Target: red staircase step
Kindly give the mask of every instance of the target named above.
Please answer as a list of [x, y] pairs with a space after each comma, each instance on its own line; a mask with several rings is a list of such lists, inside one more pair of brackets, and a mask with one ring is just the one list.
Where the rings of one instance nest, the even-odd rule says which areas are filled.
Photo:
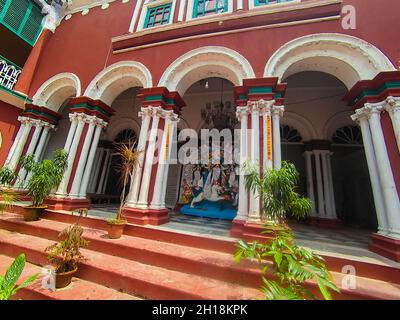
[[[119, 257], [128, 259], [143, 263], [162, 267], [173, 270], [209, 277], [215, 279], [241, 284], [255, 288], [259, 288], [262, 284], [260, 269], [256, 263], [252, 263], [248, 261], [242, 261], [240, 265], [235, 262], [232, 254], [222, 253], [208, 250], [189, 247], [137, 237], [123, 235], [121, 239], [115, 240], [108, 239], [107, 233], [102, 230], [85, 228], [84, 237], [90, 241], [88, 249], [112, 255], [118, 254]], [[0, 227], [7, 230], [14, 231], [56, 241], [59, 232], [68, 226], [68, 224], [44, 219], [34, 222], [24, 222], [21, 216], [10, 214], [6, 214], [0, 218]]]
[[[86, 249], [81, 249], [87, 260], [81, 264], [78, 273], [79, 278], [107, 286], [130, 294], [142, 296], [152, 299], [210, 299], [227, 300], [260, 298], [261, 294], [259, 290], [208, 278], [148, 265]], [[0, 229], [0, 252], [12, 257], [24, 252], [30, 262], [43, 265], [48, 264], [44, 250], [48, 246], [54, 242], [49, 240], [7, 231]]]
[[[49, 300], [138, 300], [139, 298], [123, 293], [117, 291], [94, 283], [77, 278], [73, 278], [71, 285], [64, 289], [60, 289], [53, 291], [43, 288], [41, 284], [42, 275], [41, 272], [41, 267], [34, 265], [30, 263], [26, 263], [23, 273], [17, 283], [18, 286], [27, 278], [32, 275], [37, 273], [41, 274], [39, 279], [26, 288], [20, 290], [12, 299], [36, 300], [40, 300], [44, 299]], [[5, 274], [6, 270], [10, 266], [14, 259], [8, 256], [0, 255], [0, 274]]]

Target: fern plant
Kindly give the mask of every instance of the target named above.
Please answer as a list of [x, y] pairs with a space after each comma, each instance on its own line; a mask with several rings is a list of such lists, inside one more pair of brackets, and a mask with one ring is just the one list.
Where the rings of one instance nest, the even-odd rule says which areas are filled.
[[35, 161], [32, 155], [27, 155], [22, 159], [21, 166], [28, 172], [32, 173], [27, 185], [28, 193], [32, 198], [33, 206], [37, 207], [41, 206], [52, 190], [58, 187], [63, 177], [63, 175], [68, 165], [67, 160], [67, 153], [62, 149], [57, 149], [54, 153], [54, 159], [52, 160], [46, 159], [39, 162]]
[[28, 286], [34, 282], [38, 278], [39, 274], [35, 274], [26, 279], [23, 283], [18, 286], [16, 284], [22, 273], [24, 269], [26, 262], [25, 254], [20, 254], [13, 262], [6, 272], [4, 276], [0, 276], [0, 300], [8, 300], [20, 290]]

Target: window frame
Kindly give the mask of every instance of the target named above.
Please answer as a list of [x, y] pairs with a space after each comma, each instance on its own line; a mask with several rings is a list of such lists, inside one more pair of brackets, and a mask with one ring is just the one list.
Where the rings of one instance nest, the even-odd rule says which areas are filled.
[[[137, 32], [155, 29], [157, 28], [161, 28], [171, 24], [174, 22], [174, 17], [176, 4], [176, 0], [158, 0], [154, 1], [146, 0], [142, 7], [140, 14], [138, 23], [136, 29], [137, 30], [132, 30], [132, 32]], [[167, 23], [162, 24], [149, 27], [146, 28], [147, 19], [149, 10], [150, 10], [157, 7], [167, 5], [167, 4], [171, 4], [171, 8], [169, 20]]]
[[[168, 2], [170, 3], [163, 4], [158, 6], [152, 7], [147, 8], [146, 16], [144, 24], [143, 29], [147, 29], [155, 27], [164, 25], [169, 24], [171, 18], [172, 8], [172, 2]], [[161, 10], [162, 18], [159, 24], [156, 24], [157, 10]], [[153, 24], [149, 26], [149, 22], [151, 14], [154, 14], [154, 19], [152, 23]], [[167, 8], [169, 8], [168, 18], [166, 21], [164, 17], [165, 13], [165, 12]], [[151, 12], [154, 11], [154, 13]]]
[[[186, 21], [214, 18], [217, 16], [221, 16], [234, 13], [233, 12], [233, 1], [237, 1], [235, 0], [224, 0], [225, 11], [220, 13], [217, 13], [209, 15], [199, 16], [195, 17], [194, 15], [195, 9], [197, 5], [197, 0], [188, 0], [186, 11]], [[255, 0], [251, 0], [249, 1], [253, 1]]]
[[[273, 8], [281, 6], [285, 6], [293, 4], [302, 2], [302, 0], [288, 0], [281, 2], [271, 3], [265, 4], [261, 4], [260, 5], [259, 0], [249, 0], [249, 10], [256, 9], [264, 9]], [[280, 0], [278, 1], [283, 1], [281, 0]]]

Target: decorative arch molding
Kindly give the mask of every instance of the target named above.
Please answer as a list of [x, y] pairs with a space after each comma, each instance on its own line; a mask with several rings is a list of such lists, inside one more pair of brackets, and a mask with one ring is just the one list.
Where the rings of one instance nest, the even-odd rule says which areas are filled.
[[363, 40], [356, 37], [334, 33], [322, 33], [305, 36], [298, 38], [287, 43], [277, 50], [268, 61], [264, 70], [264, 77], [276, 76], [283, 80], [291, 75], [305, 71], [317, 71], [329, 73], [343, 82], [348, 89], [352, 88], [357, 81], [373, 79], [379, 73], [385, 71], [392, 71], [397, 70], [383, 52], [373, 45]]
[[283, 125], [287, 125], [295, 129], [299, 132], [301, 136], [303, 141], [306, 141], [318, 139], [318, 134], [314, 127], [313, 127], [312, 123], [305, 118], [293, 112], [289, 112], [285, 111], [283, 116], [281, 119], [281, 124]]
[[114, 141], [118, 134], [122, 131], [127, 129], [131, 129], [135, 131], [136, 135], [139, 136], [140, 130], [140, 125], [137, 120], [137, 119], [125, 117], [117, 118], [119, 117], [113, 117], [104, 137], [105, 140], [110, 141]]
[[33, 105], [43, 106], [52, 110], [59, 113], [61, 107], [67, 99], [73, 97], [81, 95], [81, 83], [79, 77], [72, 73], [61, 73], [52, 77], [43, 83], [39, 88], [33, 97]]
[[171, 91], [178, 91], [182, 97], [188, 88], [197, 81], [205, 78], [214, 77], [219, 77], [231, 81], [235, 86], [242, 85], [242, 79], [255, 78], [255, 74], [251, 65], [247, 59], [237, 52], [229, 48], [216, 46], [207, 46], [192, 50], [179, 57], [166, 69], [159, 82], [158, 87], [166, 87]]
[[357, 124], [351, 119], [351, 115], [355, 112], [349, 111], [345, 111], [336, 114], [329, 119], [324, 126], [324, 130], [323, 135], [324, 139], [329, 140], [330, 140], [337, 129], [348, 126], [353, 126]]
[[146, 66], [139, 62], [133, 61], [121, 61], [109, 66], [100, 72], [91, 82], [87, 87], [84, 95], [95, 100], [100, 100], [109, 105], [113, 102], [118, 95], [129, 88], [135, 87], [152, 88], [152, 75]]

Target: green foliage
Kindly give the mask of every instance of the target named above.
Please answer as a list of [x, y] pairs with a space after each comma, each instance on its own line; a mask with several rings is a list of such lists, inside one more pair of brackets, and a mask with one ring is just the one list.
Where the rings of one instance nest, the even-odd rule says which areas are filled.
[[8, 300], [14, 295], [21, 289], [26, 287], [32, 283], [38, 278], [39, 274], [35, 274], [31, 276], [18, 286], [16, 284], [22, 273], [25, 266], [26, 260], [25, 256], [26, 255], [22, 254], [15, 258], [15, 259], [11, 265], [6, 272], [4, 277], [0, 275], [0, 300]]
[[62, 149], [57, 149], [54, 153], [54, 159], [50, 160], [46, 159], [36, 163], [32, 155], [27, 155], [22, 159], [21, 166], [28, 172], [32, 173], [31, 177], [27, 185], [28, 193], [32, 198], [33, 202], [33, 206], [41, 206], [53, 189], [57, 188], [61, 181], [64, 173], [67, 168], [67, 153]]
[[244, 167], [246, 175], [245, 178], [247, 190], [255, 192], [261, 199], [261, 213], [265, 219], [279, 223], [286, 218], [287, 214], [291, 214], [298, 219], [304, 218], [311, 211], [312, 205], [311, 201], [307, 198], [300, 196], [296, 191], [297, 185], [299, 178], [299, 174], [293, 164], [288, 162], [283, 162], [282, 168], [278, 170], [274, 169], [267, 170], [260, 174], [258, 168], [252, 164], [246, 163]]
[[10, 188], [12, 184], [12, 183], [16, 177], [16, 173], [7, 167], [2, 167], [0, 170], [0, 213], [2, 213], [7, 209], [11, 207], [15, 201], [18, 201], [18, 195], [15, 191]]
[[80, 247], [86, 247], [89, 243], [89, 241], [85, 240], [83, 236], [84, 229], [78, 224], [79, 220], [73, 225], [68, 227], [62, 231], [59, 235], [59, 241], [50, 246], [45, 249], [45, 252], [48, 253], [48, 258], [51, 263], [55, 266], [57, 273], [69, 272], [75, 270], [80, 262], [84, 260], [84, 257], [80, 251]]
[[[263, 243], [255, 242], [250, 243], [240, 240], [237, 246], [238, 248], [234, 258], [239, 262], [244, 257], [257, 260], [264, 274], [262, 291], [263, 291], [267, 300], [294, 300], [317, 299], [317, 297], [306, 288], [306, 282], [312, 280], [316, 281], [322, 297], [327, 300], [331, 300], [332, 298], [330, 291], [340, 292], [333, 282], [332, 277], [325, 265], [323, 258], [315, 254], [311, 250], [294, 245], [293, 235], [290, 229], [285, 227], [275, 230], [268, 230], [270, 226], [266, 225], [266, 232], [273, 234], [272, 241]], [[266, 274], [269, 271], [269, 278], [273, 278], [273, 280], [267, 279]]]
[[11, 185], [13, 181], [16, 177], [17, 176], [16, 173], [7, 167], [2, 167], [0, 170], [0, 185], [7, 187], [11, 186]]

